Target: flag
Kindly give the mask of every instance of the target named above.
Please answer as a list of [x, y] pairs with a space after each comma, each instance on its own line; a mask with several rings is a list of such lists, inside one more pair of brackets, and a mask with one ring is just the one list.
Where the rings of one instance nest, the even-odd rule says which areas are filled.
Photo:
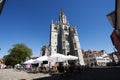
[[2, 13], [3, 5], [4, 7], [5, 0], [0, 0], [0, 14]]
[[111, 39], [113, 44], [119, 53], [120, 51], [120, 34], [118, 30], [116, 29], [115, 28], [111, 35]]

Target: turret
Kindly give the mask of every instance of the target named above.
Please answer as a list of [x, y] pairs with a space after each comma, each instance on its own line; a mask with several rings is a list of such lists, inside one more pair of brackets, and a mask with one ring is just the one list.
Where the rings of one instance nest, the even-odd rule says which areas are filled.
[[62, 23], [66, 24], [67, 22], [66, 16], [62, 10], [60, 11], [59, 22]]

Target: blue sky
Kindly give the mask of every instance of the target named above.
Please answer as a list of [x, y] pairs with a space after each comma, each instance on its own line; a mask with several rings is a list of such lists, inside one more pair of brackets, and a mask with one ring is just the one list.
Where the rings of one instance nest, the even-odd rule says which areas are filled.
[[0, 57], [2, 57], [5, 55], [9, 54], [8, 51], [9, 49], [13, 47], [14, 44], [19, 43], [23, 43], [27, 45], [28, 47], [32, 49], [34, 57], [35, 56], [39, 56], [40, 54], [40, 50], [43, 45], [49, 44], [50, 26], [52, 20], [56, 22], [58, 19], [60, 12], [61, 8], [64, 11], [71, 26], [76, 26], [80, 40], [81, 48], [85, 50], [85, 51], [89, 49], [100, 50], [104, 50], [108, 53], [113, 52], [113, 46], [111, 41], [110, 36], [113, 30], [113, 29], [106, 16], [109, 13], [114, 10], [115, 2], [115, 0], [6, 0], [2, 13], [0, 17], [0, 49], [1, 47], [0, 53]]

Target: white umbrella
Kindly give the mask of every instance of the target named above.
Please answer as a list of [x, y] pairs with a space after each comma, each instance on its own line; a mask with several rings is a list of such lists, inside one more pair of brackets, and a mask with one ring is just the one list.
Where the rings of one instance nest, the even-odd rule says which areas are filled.
[[48, 61], [48, 56], [42, 56], [34, 60], [35, 63], [39, 63], [44, 61]]
[[66, 56], [62, 54], [57, 53], [52, 55], [48, 58], [49, 61], [56, 62], [63, 62], [67, 60], [67, 57]]
[[35, 63], [33, 59], [32, 59], [25, 61], [24, 64], [34, 64]]
[[67, 56], [67, 60], [77, 60], [79, 58], [77, 56], [69, 55]]

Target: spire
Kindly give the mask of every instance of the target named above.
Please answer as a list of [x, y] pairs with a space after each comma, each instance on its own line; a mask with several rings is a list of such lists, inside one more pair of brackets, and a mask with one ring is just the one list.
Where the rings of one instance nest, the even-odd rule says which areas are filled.
[[60, 11], [59, 22], [64, 23], [66, 24], [67, 22], [66, 15], [65, 15], [63, 10]]

